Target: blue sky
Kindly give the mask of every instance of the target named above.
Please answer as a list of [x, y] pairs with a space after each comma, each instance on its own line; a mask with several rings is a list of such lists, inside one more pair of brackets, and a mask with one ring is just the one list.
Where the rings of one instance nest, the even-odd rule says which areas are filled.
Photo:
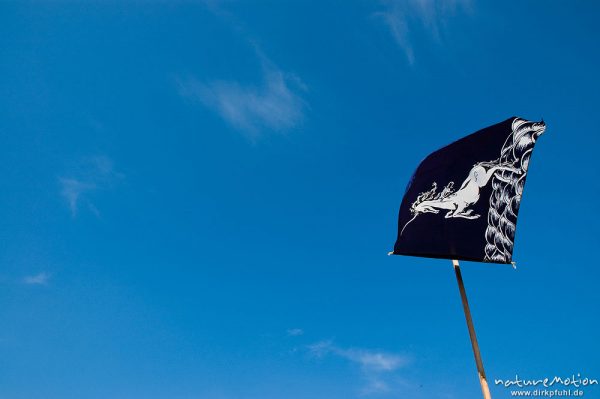
[[[598, 130], [595, 123], [599, 101], [598, 3], [582, 1], [477, 2], [408, 0], [375, 2], [250, 1], [0, 2], [0, 158], [3, 188], [0, 192], [0, 399], [134, 398], [207, 399], [457, 398], [478, 397], [480, 390], [451, 262], [440, 260], [385, 256], [395, 241], [397, 208], [410, 175], [422, 157], [459, 137], [514, 115], [533, 120], [545, 119], [549, 127], [536, 148], [521, 209], [514, 257], [519, 268], [463, 262], [462, 269], [493, 397], [508, 397], [508, 390], [492, 385], [495, 378], [583, 375], [600, 379], [597, 258]], [[585, 396], [597, 395], [600, 388], [592, 387]]]

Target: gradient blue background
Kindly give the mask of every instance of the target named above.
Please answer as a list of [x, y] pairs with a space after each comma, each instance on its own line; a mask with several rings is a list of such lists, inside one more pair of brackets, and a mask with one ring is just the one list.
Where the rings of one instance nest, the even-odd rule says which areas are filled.
[[[430, 2], [413, 0], [398, 2], [155, 1], [105, 2], [0, 2], [0, 399], [134, 398], [207, 399], [458, 398], [479, 397], [480, 390], [454, 275], [449, 261], [386, 256], [396, 237], [396, 214], [406, 183], [419, 161], [431, 151], [473, 131], [515, 115], [534, 120], [545, 119], [549, 127], [536, 148], [521, 208], [514, 258], [519, 268], [463, 262], [462, 268], [493, 397], [509, 397], [508, 390], [494, 386], [492, 379], [580, 374], [599, 379], [598, 199], [599, 5], [592, 1]], [[587, 388], [585, 397], [598, 395], [600, 387]]]

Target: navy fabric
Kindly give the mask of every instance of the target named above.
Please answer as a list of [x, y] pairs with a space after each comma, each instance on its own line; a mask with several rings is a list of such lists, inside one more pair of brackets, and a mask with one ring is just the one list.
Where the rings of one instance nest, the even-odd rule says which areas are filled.
[[432, 153], [421, 162], [408, 184], [400, 208], [398, 222], [398, 235], [393, 254], [499, 263], [511, 262], [519, 206], [532, 150], [537, 137], [545, 131], [545, 122], [530, 122], [520, 118], [512, 117], [502, 122], [478, 131]]

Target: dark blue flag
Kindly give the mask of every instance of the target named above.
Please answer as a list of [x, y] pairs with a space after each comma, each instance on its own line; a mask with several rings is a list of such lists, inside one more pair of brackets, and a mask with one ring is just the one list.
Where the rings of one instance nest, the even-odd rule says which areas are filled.
[[513, 117], [505, 121], [478, 131], [432, 153], [421, 162], [408, 184], [399, 212], [398, 237], [392, 254], [498, 263], [511, 263], [518, 212], [532, 151], [537, 139], [545, 130], [545, 122], [532, 122]]

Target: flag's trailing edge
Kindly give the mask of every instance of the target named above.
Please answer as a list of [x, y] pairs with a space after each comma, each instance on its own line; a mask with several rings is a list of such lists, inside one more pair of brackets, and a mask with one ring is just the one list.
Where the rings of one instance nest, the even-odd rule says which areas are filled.
[[421, 162], [408, 184], [399, 212], [398, 235], [392, 254], [498, 263], [511, 263], [518, 212], [532, 152], [537, 139], [546, 129], [545, 122], [531, 122], [515, 116], [505, 121], [478, 131], [432, 153]]

